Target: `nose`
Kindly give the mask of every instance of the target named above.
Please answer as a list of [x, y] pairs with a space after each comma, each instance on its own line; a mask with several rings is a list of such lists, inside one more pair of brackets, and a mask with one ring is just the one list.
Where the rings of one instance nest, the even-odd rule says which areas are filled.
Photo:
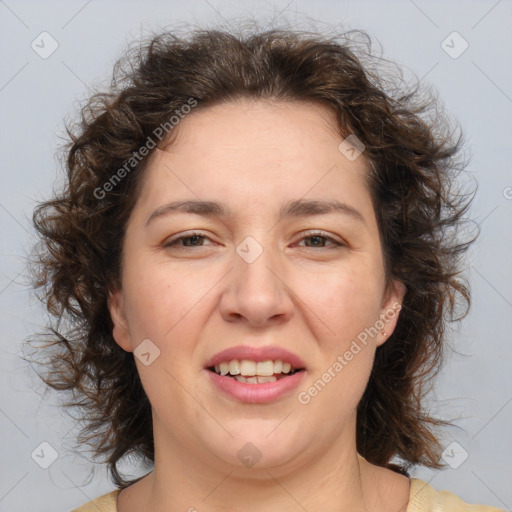
[[278, 264], [279, 259], [269, 248], [263, 248], [263, 251], [256, 260], [249, 262], [235, 252], [234, 257], [234, 269], [227, 275], [226, 287], [221, 296], [219, 306], [220, 313], [226, 322], [240, 322], [252, 327], [260, 328], [285, 322], [291, 318], [294, 310], [293, 295], [281, 265]]

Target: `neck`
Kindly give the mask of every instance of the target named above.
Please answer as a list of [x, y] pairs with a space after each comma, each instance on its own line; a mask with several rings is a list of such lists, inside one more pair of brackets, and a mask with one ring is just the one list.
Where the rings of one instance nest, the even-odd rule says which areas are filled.
[[383, 486], [383, 472], [390, 472], [370, 464], [357, 454], [355, 447], [355, 422], [338, 438], [339, 442], [330, 445], [320, 452], [316, 450], [314, 457], [304, 458], [301, 464], [293, 463], [264, 468], [242, 468], [228, 465], [206, 458], [200, 449], [191, 450], [172, 436], [166, 435], [155, 424], [155, 446], [159, 448], [155, 454], [155, 470], [134, 486], [139, 486], [137, 495], [119, 497], [119, 512], [141, 511], [164, 512], [185, 511], [194, 512], [239, 511], [255, 512], [263, 510], [285, 512], [303, 512], [307, 510], [363, 511], [367, 512], [391, 510], [390, 491], [400, 491], [402, 505], [394, 511], [406, 510], [408, 498], [405, 485], [405, 477], [398, 475]]

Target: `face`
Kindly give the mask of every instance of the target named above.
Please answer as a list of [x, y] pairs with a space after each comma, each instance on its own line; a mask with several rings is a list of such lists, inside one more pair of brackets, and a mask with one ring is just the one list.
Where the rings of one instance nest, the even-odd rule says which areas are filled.
[[[282, 468], [300, 465], [338, 444], [355, 446], [355, 411], [367, 384], [377, 346], [389, 337], [395, 326], [404, 289], [399, 283], [385, 287], [384, 264], [375, 214], [365, 177], [369, 167], [362, 156], [349, 160], [339, 148], [343, 138], [336, 129], [334, 114], [325, 107], [301, 102], [287, 103], [243, 100], [194, 111], [180, 121], [174, 142], [163, 151], [155, 150], [147, 164], [139, 196], [128, 223], [124, 245], [121, 288], [111, 295], [110, 304], [116, 342], [127, 351], [133, 351], [142, 383], [152, 405], [156, 451], [185, 452], [217, 467], [244, 469], [251, 454], [258, 458], [258, 468]], [[220, 372], [246, 373], [249, 380], [216, 374]], [[190, 202], [187, 208], [176, 208], [176, 203]], [[293, 375], [284, 375], [290, 362]], [[197, 200], [210, 203], [192, 206]]]

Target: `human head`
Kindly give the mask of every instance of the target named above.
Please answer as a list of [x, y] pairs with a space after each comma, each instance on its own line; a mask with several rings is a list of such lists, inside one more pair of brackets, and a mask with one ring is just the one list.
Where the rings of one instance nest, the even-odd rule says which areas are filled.
[[[138, 378], [132, 354], [121, 350], [113, 340], [108, 301], [110, 293], [120, 288], [122, 249], [127, 222], [140, 191], [147, 159], [139, 149], [148, 148], [147, 156], [172, 144], [174, 133], [179, 134], [179, 124], [171, 120], [184, 114], [184, 106], [201, 109], [240, 99], [311, 102], [333, 111], [342, 139], [352, 134], [365, 145], [363, 157], [369, 169], [367, 179], [381, 239], [386, 285], [398, 280], [406, 288], [399, 319], [391, 337], [378, 348], [368, 385], [358, 408], [357, 431], [358, 451], [369, 461], [385, 467], [396, 454], [408, 463], [437, 464], [439, 445], [429, 427], [436, 423], [422, 408], [419, 400], [428, 377], [439, 365], [447, 316], [452, 312], [457, 291], [469, 302], [468, 290], [459, 279], [458, 257], [467, 246], [450, 238], [448, 229], [457, 225], [468, 206], [451, 189], [456, 166], [452, 160], [460, 144], [421, 117], [429, 107], [413, 90], [392, 97], [368, 66], [364, 66], [348, 42], [328, 40], [316, 35], [277, 31], [241, 37], [214, 31], [201, 31], [182, 39], [163, 33], [141, 50], [134, 70], [125, 74], [121, 65], [111, 93], [93, 97], [83, 111], [82, 123], [68, 150], [68, 187], [60, 196], [36, 209], [35, 222], [48, 247], [42, 258], [39, 284], [46, 287], [49, 308], [58, 315], [65, 313], [79, 323], [56, 340], [69, 348], [53, 360], [62, 371], [54, 383], [77, 392], [88, 400], [89, 438], [96, 443], [98, 453], [106, 454], [117, 482], [122, 482], [114, 466], [123, 455], [133, 451], [151, 460], [154, 454], [150, 405]], [[160, 139], [161, 131], [170, 124], [177, 127]], [[102, 383], [98, 390], [90, 381]]]

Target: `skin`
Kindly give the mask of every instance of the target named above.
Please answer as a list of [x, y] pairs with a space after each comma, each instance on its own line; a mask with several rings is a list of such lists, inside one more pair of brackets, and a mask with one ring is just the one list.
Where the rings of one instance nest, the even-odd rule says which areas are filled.
[[[308, 404], [299, 403], [297, 393], [309, 389], [350, 347], [353, 339], [402, 301], [405, 289], [398, 281], [386, 288], [378, 227], [365, 176], [369, 169], [364, 155], [351, 162], [337, 149], [343, 139], [336, 127], [334, 114], [324, 106], [309, 103], [240, 100], [193, 111], [175, 129], [173, 143], [150, 156], [139, 196], [127, 226], [120, 289], [111, 294], [109, 303], [115, 340], [124, 350], [132, 351], [146, 338], [159, 348], [161, 354], [147, 367], [136, 358], [140, 378], [152, 405], [155, 443], [155, 470], [119, 494], [118, 511], [212, 511], [405, 511], [409, 496], [409, 478], [370, 464], [356, 453], [356, 409], [369, 378], [376, 348], [390, 337], [399, 315], [386, 321], [384, 336], [380, 331]], [[222, 394], [212, 385], [204, 367], [207, 359], [223, 349], [240, 344], [281, 346], [301, 356], [308, 370], [298, 389], [268, 405], [243, 403]], [[337, 199], [359, 210], [365, 222], [339, 213], [279, 218], [279, 208], [289, 200], [300, 199]], [[187, 213], [164, 214], [146, 224], [153, 211], [174, 200], [221, 200], [234, 212], [231, 218], [208, 217]], [[263, 247], [262, 255], [249, 264], [234, 250], [249, 235]], [[236, 454], [249, 441], [262, 453], [257, 465], [247, 469]], [[173, 236], [190, 235], [195, 230], [207, 238], [190, 239], [165, 247]], [[314, 238], [318, 229], [343, 246], [325, 239]]]

